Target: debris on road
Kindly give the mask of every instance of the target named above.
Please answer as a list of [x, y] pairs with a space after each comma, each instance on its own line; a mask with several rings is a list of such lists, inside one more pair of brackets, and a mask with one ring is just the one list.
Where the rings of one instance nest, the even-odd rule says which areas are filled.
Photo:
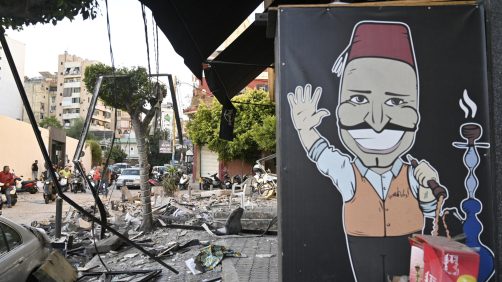
[[[231, 264], [234, 268], [232, 275], [252, 272], [245, 261], [252, 261], [256, 258], [263, 262], [273, 260], [276, 268], [276, 237], [263, 237], [269, 229], [275, 227], [276, 209], [276, 202], [259, 198], [253, 199], [253, 209], [229, 205], [229, 196], [227, 191], [214, 190], [203, 194], [193, 190], [192, 197], [188, 199], [186, 194], [177, 195], [163, 200], [164, 204], [152, 209], [153, 218], [156, 229], [151, 233], [145, 233], [139, 230], [142, 222], [142, 206], [129, 191], [132, 201], [113, 201], [107, 204], [107, 221], [114, 228], [158, 258], [173, 265], [179, 270], [186, 269], [178, 275], [168, 272], [155, 273], [156, 263], [151, 257], [136, 251], [115, 235], [99, 238], [101, 226], [76, 210], [70, 210], [63, 215], [62, 236], [57, 245], [67, 259], [78, 271], [80, 281], [98, 281], [105, 278], [114, 281], [141, 281], [145, 276], [150, 278], [160, 275], [164, 278], [175, 281], [193, 281], [185, 275], [197, 274], [197, 281], [212, 281], [226, 275], [224, 269], [223, 258], [230, 256], [236, 257]], [[55, 223], [54, 218], [32, 222], [32, 226], [44, 229], [50, 236], [54, 237]], [[208, 226], [214, 236], [209, 235], [202, 226]], [[94, 212], [93, 206], [87, 206], [86, 211]], [[243, 256], [240, 252], [247, 253], [250, 257]], [[245, 233], [257, 234], [250, 237]], [[271, 278], [276, 277], [273, 271]]]

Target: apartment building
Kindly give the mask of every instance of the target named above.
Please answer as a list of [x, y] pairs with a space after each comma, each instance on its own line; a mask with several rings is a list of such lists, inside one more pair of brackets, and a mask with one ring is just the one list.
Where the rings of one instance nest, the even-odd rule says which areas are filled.
[[[57, 94], [57, 81], [55, 73], [45, 72], [40, 72], [41, 77], [29, 78], [25, 77], [24, 84], [24, 88], [31, 107], [38, 124], [43, 119], [50, 116], [56, 116], [56, 110], [57, 106], [56, 102]], [[28, 115], [24, 109], [22, 121], [29, 122]]]
[[[86, 118], [92, 95], [86, 88], [83, 80], [86, 67], [98, 62], [80, 58], [75, 55], [71, 55], [66, 52], [58, 56], [57, 94], [56, 116], [61, 122], [65, 128], [70, 127], [76, 119], [82, 118]], [[98, 99], [91, 122], [90, 131], [107, 131], [112, 130], [113, 108], [105, 105], [103, 101]]]

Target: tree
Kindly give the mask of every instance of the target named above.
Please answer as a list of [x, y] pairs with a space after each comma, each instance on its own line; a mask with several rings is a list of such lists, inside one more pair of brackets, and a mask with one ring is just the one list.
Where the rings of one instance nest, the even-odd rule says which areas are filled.
[[98, 10], [98, 0], [49, 0], [25, 1], [1, 1], [0, 6], [0, 26], [5, 28], [20, 29], [25, 25], [33, 25], [39, 23], [51, 23], [54, 25], [65, 18], [72, 20], [78, 15], [81, 14], [84, 20], [89, 18], [93, 19], [96, 17]]
[[273, 153], [276, 149], [276, 119], [275, 115], [270, 115], [263, 118], [263, 124], [255, 124], [252, 129], [252, 135], [253, 139], [257, 142], [259, 149], [263, 151]]
[[50, 116], [43, 119], [39, 122], [40, 127], [46, 128], [53, 127], [57, 128], [61, 128], [63, 127], [61, 123], [54, 116]]
[[[80, 139], [81, 133], [82, 135], [82, 130], [84, 126], [84, 122], [86, 122], [81, 118], [77, 118], [79, 119], [75, 119], [73, 123], [69, 128], [65, 130], [67, 136], [77, 139]], [[97, 140], [96, 136], [90, 132], [86, 135], [86, 140]]]
[[89, 145], [91, 149], [92, 162], [91, 160], [93, 166], [100, 165], [102, 160], [102, 151], [101, 147], [97, 141], [95, 140], [88, 140], [87, 143], [88, 147]]
[[[110, 152], [110, 159], [114, 160], [115, 163], [119, 163], [124, 161], [126, 159], [127, 155], [127, 154], [120, 146], [116, 145], [114, 145]], [[108, 151], [104, 154], [107, 155], [108, 155], [109, 152]]]
[[[131, 68], [132, 69], [122, 68], [115, 70], [116, 75], [125, 75], [122, 77], [104, 79], [101, 85], [100, 92], [101, 99], [108, 105], [125, 111], [130, 115], [133, 128], [137, 139], [140, 173], [140, 182], [142, 195], [143, 215], [143, 221], [141, 229], [146, 232], [150, 232], [153, 228], [153, 223], [150, 192], [150, 188], [147, 183], [149, 174], [148, 149], [147, 138], [149, 126], [156, 112], [158, 106], [166, 93], [166, 89], [164, 85], [158, 85], [151, 82], [145, 69], [141, 67]], [[100, 75], [112, 75], [112, 67], [102, 64], [96, 64], [86, 68], [84, 78], [85, 85], [90, 92], [94, 92], [95, 83]]]
[[[207, 145], [210, 150], [217, 152], [220, 160], [228, 161], [237, 159], [241, 159], [251, 163], [257, 159], [261, 150], [275, 152], [275, 110], [271, 103], [267, 92], [260, 90], [248, 90], [243, 94], [238, 96], [233, 99], [234, 105], [237, 109], [237, 115], [234, 124], [234, 133], [235, 137], [233, 141], [227, 141], [219, 138], [219, 126], [222, 106], [215, 100], [209, 108], [202, 103], [193, 117], [188, 124], [188, 133], [193, 142], [198, 145]], [[265, 125], [265, 129], [259, 128]]]

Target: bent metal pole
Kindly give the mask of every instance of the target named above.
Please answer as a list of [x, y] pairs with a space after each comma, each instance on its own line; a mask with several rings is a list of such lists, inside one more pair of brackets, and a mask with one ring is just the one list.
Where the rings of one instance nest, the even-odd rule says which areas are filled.
[[[0, 43], [3, 48], [17, 87], [24, 105], [38, 144], [44, 158], [45, 163], [49, 166], [48, 170], [54, 180], [56, 177], [48, 152], [46, 148], [39, 129], [37, 125], [36, 120], [30, 105], [25, 91], [11, 53], [5, 37], [5, 32], [4, 28], [0, 26]], [[149, 257], [168, 269], [177, 274], [179, 273], [177, 270], [167, 264], [159, 258], [152, 254], [136, 243], [130, 240], [125, 236], [107, 224], [106, 219], [102, 220], [97, 218], [64, 194], [61, 189], [59, 182], [54, 181], [58, 195], [65, 201], [77, 210], [86, 216], [87, 216], [118, 237], [128, 244], [134, 247]]]

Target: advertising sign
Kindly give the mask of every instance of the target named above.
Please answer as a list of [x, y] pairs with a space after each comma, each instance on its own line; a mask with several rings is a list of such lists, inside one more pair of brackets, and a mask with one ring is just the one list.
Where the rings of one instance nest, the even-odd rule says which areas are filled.
[[283, 281], [387, 281], [386, 277], [408, 275], [410, 267], [410, 247], [408, 239], [413, 233], [451, 237], [466, 235], [462, 242], [478, 251], [480, 257], [478, 281], [488, 281], [494, 274], [493, 178], [490, 113], [485, 42], [484, 9], [476, 4], [450, 6], [382, 7], [284, 7], [279, 9], [275, 65], [278, 74], [279, 130], [278, 150], [280, 194], [280, 264]]
[[172, 146], [171, 141], [165, 140], [159, 140], [159, 153], [164, 154], [172, 153]]

